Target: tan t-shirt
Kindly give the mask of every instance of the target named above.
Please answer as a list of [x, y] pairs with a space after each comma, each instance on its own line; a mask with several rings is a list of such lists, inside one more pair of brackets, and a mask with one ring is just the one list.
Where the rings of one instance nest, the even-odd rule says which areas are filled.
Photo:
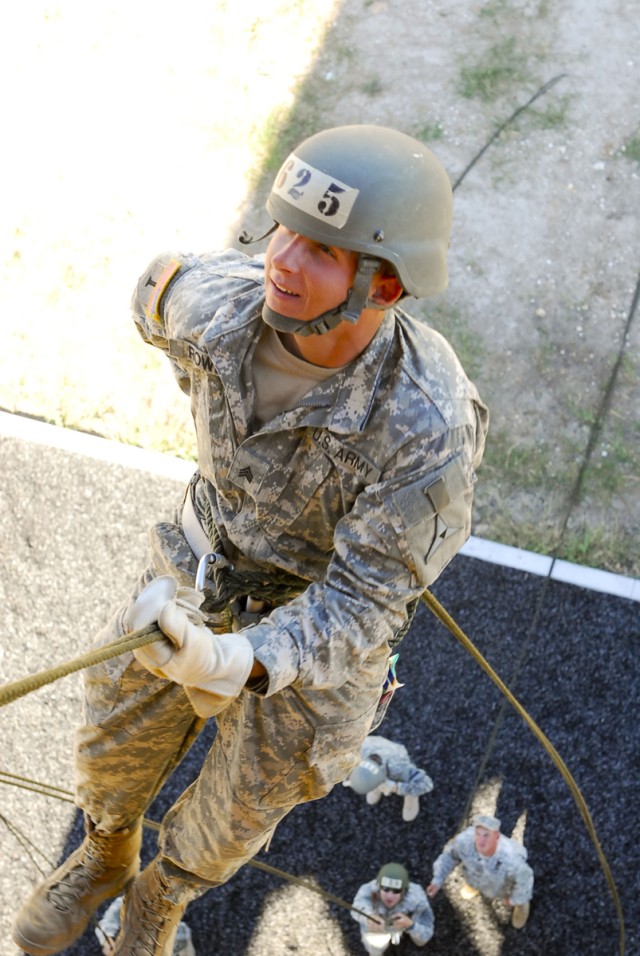
[[256, 425], [261, 426], [281, 412], [295, 407], [301, 397], [318, 384], [324, 381], [341, 370], [340, 368], [326, 368], [314, 365], [288, 351], [282, 342], [277, 331], [266, 325], [265, 330], [257, 345], [253, 361], [253, 373], [256, 396], [254, 417]]

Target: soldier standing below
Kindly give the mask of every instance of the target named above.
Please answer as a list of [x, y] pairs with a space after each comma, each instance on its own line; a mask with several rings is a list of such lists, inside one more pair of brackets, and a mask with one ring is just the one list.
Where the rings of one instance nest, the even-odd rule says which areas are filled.
[[[447, 341], [397, 307], [400, 297], [437, 295], [445, 288], [452, 207], [450, 180], [438, 160], [422, 143], [393, 129], [358, 125], [325, 130], [304, 141], [283, 163], [266, 204], [274, 223], [265, 256], [250, 257], [235, 250], [203, 255], [163, 254], [143, 273], [133, 297], [134, 320], [144, 340], [167, 353], [181, 388], [190, 395], [198, 448], [198, 469], [172, 522], [162, 521], [150, 531], [150, 561], [128, 600], [96, 639], [98, 645], [150, 623], [158, 623], [158, 641], [87, 671], [85, 721], [76, 734], [77, 802], [86, 815], [86, 840], [22, 907], [14, 927], [15, 943], [32, 956], [50, 956], [71, 945], [103, 901], [126, 890], [115, 956], [167, 956], [188, 902], [226, 881], [264, 846], [280, 820], [299, 803], [323, 797], [354, 768], [363, 739], [382, 719], [381, 698], [394, 648], [407, 629], [419, 599], [470, 534], [473, 487], [485, 440], [487, 412]], [[142, 815], [207, 719], [215, 715], [218, 734], [194, 784], [181, 795], [162, 820], [157, 857], [138, 874]]]
[[504, 898], [505, 904], [512, 908], [511, 924], [518, 929], [522, 928], [528, 919], [533, 888], [533, 871], [527, 863], [527, 851], [521, 843], [500, 833], [501, 822], [495, 816], [477, 814], [472, 825], [457, 835], [446, 844], [443, 851], [433, 864], [433, 878], [427, 889], [427, 896], [434, 898], [447, 877], [457, 866], [461, 866], [465, 881], [461, 894], [467, 900], [480, 893], [489, 899]]
[[380, 869], [376, 878], [360, 887], [352, 904], [358, 911], [351, 914], [361, 927], [361, 938], [369, 956], [381, 956], [391, 944], [398, 945], [405, 931], [414, 944], [422, 948], [433, 936], [434, 928], [433, 914], [424, 890], [419, 884], [411, 883], [406, 868], [399, 863], [387, 863]]
[[411, 822], [417, 817], [420, 807], [419, 798], [433, 790], [433, 781], [423, 769], [417, 767], [411, 759], [407, 750], [403, 745], [377, 735], [369, 735], [362, 744], [360, 752], [360, 762], [344, 782], [344, 786], [350, 786], [357, 794], [366, 794], [366, 800], [369, 805], [376, 805], [382, 797], [396, 794], [403, 797], [402, 819], [406, 822]]

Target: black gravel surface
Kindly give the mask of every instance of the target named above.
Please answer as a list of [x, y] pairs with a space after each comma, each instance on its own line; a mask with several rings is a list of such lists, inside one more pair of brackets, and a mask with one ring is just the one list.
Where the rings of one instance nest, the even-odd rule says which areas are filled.
[[[433, 902], [436, 933], [424, 951], [434, 956], [525, 956], [609, 956], [620, 952], [620, 926], [611, 891], [573, 795], [541, 744], [454, 637], [422, 606], [401, 648], [399, 678], [403, 682], [378, 733], [405, 744], [416, 763], [432, 776], [436, 788], [421, 801], [421, 813], [412, 824], [401, 821], [401, 799], [390, 796], [373, 808], [347, 788], [339, 786], [323, 800], [297, 808], [278, 828], [269, 850], [258, 858], [350, 902], [360, 884], [372, 878], [382, 862], [403, 861], [415, 882], [429, 883], [432, 863], [446, 840], [464, 823], [473, 798], [491, 802], [507, 834], [520, 822], [536, 881], [530, 921], [522, 931], [513, 930], [503, 905], [479, 899], [462, 902], [454, 877]], [[459, 556], [432, 589], [546, 734], [574, 776], [588, 807], [624, 908], [627, 956], [640, 953], [637, 812], [640, 804], [639, 683], [637, 659], [639, 630], [638, 604]], [[248, 865], [229, 882], [190, 905], [186, 916], [198, 954], [333, 956], [364, 953], [357, 926], [345, 908]], [[212, 721], [149, 812], [157, 821], [193, 777], [216, 732]], [[100, 951], [91, 931], [67, 955], [92, 956]], [[388, 951], [393, 956], [421, 952], [407, 940]], [[79, 843], [82, 823], [77, 818], [64, 853]], [[155, 853], [155, 835], [145, 836], [145, 861]]]

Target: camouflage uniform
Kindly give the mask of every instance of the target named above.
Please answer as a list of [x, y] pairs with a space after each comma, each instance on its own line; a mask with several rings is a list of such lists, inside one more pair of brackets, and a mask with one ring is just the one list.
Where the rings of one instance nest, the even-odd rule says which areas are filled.
[[475, 827], [471, 825], [447, 843], [442, 853], [434, 862], [432, 882], [441, 887], [448, 875], [460, 864], [465, 881], [489, 899], [508, 898], [515, 906], [530, 902], [533, 892], [533, 873], [526, 861], [527, 853], [525, 846], [501, 833], [494, 855], [487, 857], [479, 853], [474, 844]]
[[[216, 573], [207, 590], [209, 608], [218, 609], [237, 593], [268, 599], [275, 608], [245, 632], [269, 678], [252, 684], [217, 717], [218, 734], [198, 778], [166, 815], [160, 837], [161, 853], [205, 885], [223, 882], [263, 846], [278, 821], [299, 802], [319, 798], [346, 777], [358, 759], [360, 745], [373, 725], [392, 644], [408, 623], [407, 608], [438, 575], [469, 535], [474, 472], [483, 452], [487, 412], [444, 338], [395, 309], [390, 311], [363, 355], [306, 394], [297, 406], [253, 432], [252, 357], [262, 330], [263, 260], [231, 251], [216, 255], [159, 257], [142, 276], [133, 300], [134, 318], [144, 339], [168, 353], [181, 388], [190, 394], [197, 437], [199, 470], [188, 491], [201, 525], [233, 564], [234, 571]], [[201, 726], [181, 686], [153, 676], [128, 655], [87, 672], [85, 725], [76, 736], [79, 804], [107, 832], [127, 825], [143, 812]], [[159, 523], [151, 531], [151, 560], [131, 598], [155, 575], [168, 572], [190, 586], [198, 563], [185, 538], [179, 511], [174, 522]], [[128, 601], [98, 638], [100, 644], [122, 633]], [[282, 590], [279, 600], [269, 591], [275, 580]]]
[[403, 932], [407, 933], [414, 944], [422, 947], [432, 938], [434, 930], [434, 917], [424, 889], [418, 884], [410, 882], [406, 891], [395, 906], [388, 908], [382, 903], [378, 881], [374, 879], [360, 887], [353, 901], [353, 906], [362, 913], [380, 916], [389, 924], [395, 914], [404, 913], [412, 918], [414, 924], [405, 931], [394, 930], [389, 932], [386, 945], [382, 933], [372, 933], [367, 930], [367, 920], [365, 916], [352, 911], [351, 915], [360, 924], [363, 943], [369, 952], [384, 952], [390, 942], [397, 942], [396, 936], [401, 936]]

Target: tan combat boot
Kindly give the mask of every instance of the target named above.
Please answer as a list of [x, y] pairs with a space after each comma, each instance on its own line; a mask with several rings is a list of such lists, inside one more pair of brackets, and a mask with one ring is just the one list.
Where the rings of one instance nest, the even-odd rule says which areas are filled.
[[92, 915], [103, 901], [120, 893], [139, 870], [139, 857], [142, 835], [141, 822], [111, 834], [103, 834], [90, 825], [88, 833], [80, 847], [35, 891], [19, 912], [14, 924], [13, 937], [18, 947], [32, 956], [52, 956], [70, 946], [85, 930]]
[[515, 904], [513, 908], [511, 920], [512, 926], [517, 929], [522, 929], [525, 925], [529, 917], [530, 909], [530, 904], [527, 902], [522, 904]]
[[160, 860], [156, 858], [129, 886], [125, 895], [122, 909], [120, 930], [116, 940], [113, 956], [172, 956], [177, 930], [183, 914], [189, 901], [199, 895], [202, 890], [171, 878], [166, 873]]

